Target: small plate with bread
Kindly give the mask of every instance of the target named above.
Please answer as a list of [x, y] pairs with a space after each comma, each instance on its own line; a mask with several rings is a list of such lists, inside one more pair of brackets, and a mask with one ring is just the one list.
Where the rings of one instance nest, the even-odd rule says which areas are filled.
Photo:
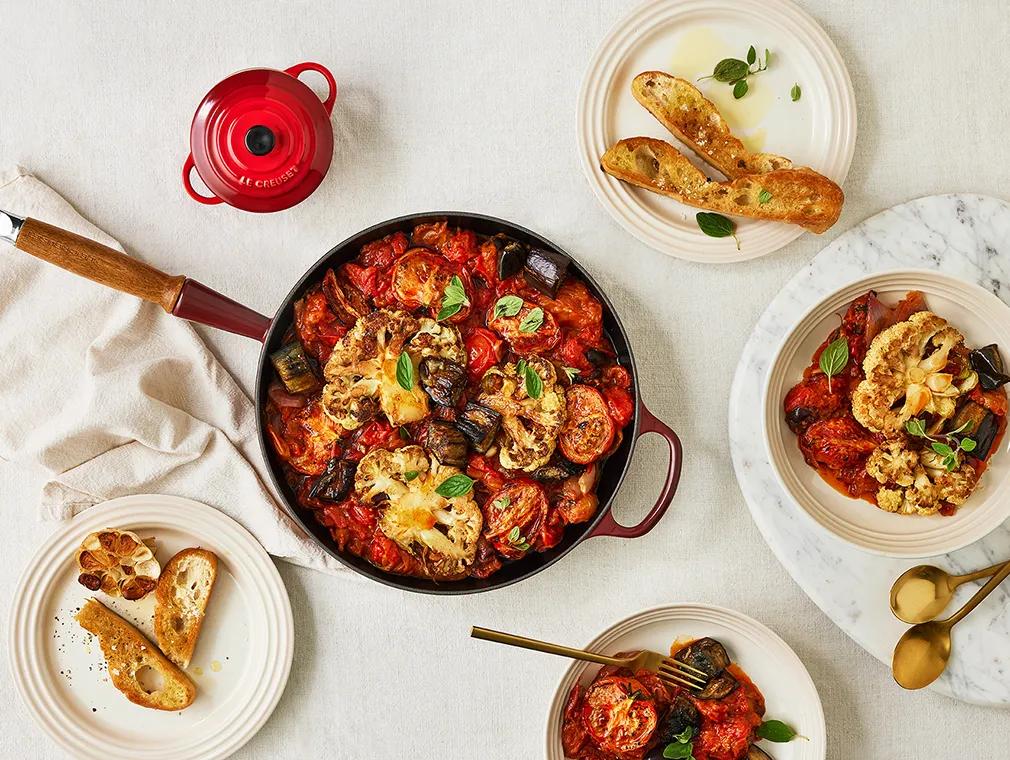
[[838, 220], [844, 203], [843, 182], [853, 155], [856, 130], [855, 96], [843, 60], [824, 30], [790, 0], [739, 0], [733, 3], [704, 0], [650, 0], [618, 23], [601, 43], [585, 75], [578, 105], [578, 143], [582, 166], [598, 200], [625, 229], [652, 248], [678, 258], [707, 263], [731, 263], [759, 257], [780, 249], [806, 231], [822, 234]]
[[33, 557], [21, 577], [10, 615], [8, 647], [12, 673], [29, 711], [42, 728], [70, 754], [81, 757], [182, 758], [216, 758], [230, 755], [251, 738], [271, 713], [285, 688], [293, 652], [293, 621], [288, 596], [272, 561], [251, 534], [220, 511], [190, 500], [160, 494], [118, 498], [84, 511], [54, 534]]

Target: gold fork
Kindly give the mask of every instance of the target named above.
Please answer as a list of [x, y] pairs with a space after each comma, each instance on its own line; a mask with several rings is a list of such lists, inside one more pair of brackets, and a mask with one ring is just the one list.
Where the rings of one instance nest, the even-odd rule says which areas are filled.
[[667, 684], [679, 686], [695, 691], [702, 691], [709, 682], [709, 676], [703, 671], [669, 657], [646, 649], [628, 657], [613, 657], [479, 627], [474, 625], [471, 629], [471, 637], [508, 645], [610, 666], [625, 668], [633, 671], [646, 670], [654, 673]]

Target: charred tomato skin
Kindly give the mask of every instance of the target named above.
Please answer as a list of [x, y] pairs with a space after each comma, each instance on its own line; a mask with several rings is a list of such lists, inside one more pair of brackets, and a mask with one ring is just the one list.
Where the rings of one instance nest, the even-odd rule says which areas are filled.
[[542, 309], [543, 321], [537, 329], [527, 332], [521, 331], [520, 326], [534, 309], [541, 308], [537, 304], [524, 299], [523, 306], [515, 316], [496, 315], [494, 304], [488, 309], [486, 317], [487, 326], [501, 335], [517, 354], [544, 353], [554, 348], [561, 339], [561, 331], [555, 318], [549, 311]]
[[600, 749], [620, 756], [645, 750], [649, 745], [657, 729], [659, 717], [655, 701], [644, 685], [633, 676], [611, 675], [596, 680], [587, 689], [582, 705], [582, 720], [588, 735]]
[[579, 384], [569, 388], [566, 393], [567, 417], [560, 433], [558, 441], [562, 451], [569, 460], [578, 464], [589, 464], [600, 458], [608, 451], [614, 436], [614, 425], [608, 405], [599, 391], [588, 386]]
[[485, 522], [484, 535], [499, 554], [508, 559], [518, 559], [529, 551], [542, 530], [547, 516], [548, 502], [543, 489], [533, 481], [524, 480], [511, 483], [488, 497], [483, 510]]

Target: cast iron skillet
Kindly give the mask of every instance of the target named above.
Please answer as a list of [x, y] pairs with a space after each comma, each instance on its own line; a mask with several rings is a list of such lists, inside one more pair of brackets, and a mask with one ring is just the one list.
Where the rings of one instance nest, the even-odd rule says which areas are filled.
[[[477, 214], [448, 212], [407, 215], [375, 225], [339, 243], [311, 267], [293, 287], [272, 320], [186, 277], [168, 275], [117, 251], [77, 235], [33, 219], [25, 219], [0, 211], [0, 236], [30, 254], [99, 283], [161, 305], [168, 313], [262, 341], [255, 394], [259, 438], [272, 481], [286, 513], [322, 546], [324, 550], [357, 573], [396, 588], [432, 594], [476, 593], [506, 586], [536, 574], [563, 557], [582, 541], [596, 536], [639, 537], [650, 531], [660, 520], [673, 499], [681, 475], [682, 449], [677, 434], [649, 412], [642, 401], [634, 356], [626, 332], [612, 304], [586, 270], [559, 247], [534, 232], [504, 220]], [[274, 370], [268, 356], [280, 347], [293, 318], [293, 305], [309, 287], [321, 280], [326, 270], [356, 257], [362, 245], [397, 231], [409, 234], [417, 224], [441, 219], [484, 235], [502, 232], [518, 240], [564, 254], [572, 260], [572, 267], [603, 305], [603, 326], [616, 350], [619, 361], [631, 374], [636, 407], [634, 417], [619, 448], [603, 465], [597, 491], [600, 507], [591, 522], [567, 527], [563, 540], [554, 548], [506, 564], [490, 578], [437, 583], [433, 581], [390, 574], [353, 555], [339, 552], [325, 527], [298, 505], [295, 495], [285, 482], [282, 464], [267, 439], [263, 414]], [[638, 525], [620, 526], [611, 514], [612, 502], [626, 474], [639, 436], [648, 433], [660, 434], [670, 446], [670, 459], [663, 486], [657, 501]]]

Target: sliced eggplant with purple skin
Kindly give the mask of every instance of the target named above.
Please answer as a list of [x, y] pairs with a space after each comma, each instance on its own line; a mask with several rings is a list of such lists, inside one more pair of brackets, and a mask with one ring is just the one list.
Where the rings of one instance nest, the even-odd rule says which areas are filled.
[[464, 367], [454, 362], [434, 357], [426, 357], [420, 364], [419, 368], [420, 382], [423, 389], [434, 402], [443, 406], [451, 407], [455, 406], [463, 391], [466, 381], [466, 372]]
[[679, 693], [675, 698], [662, 724], [660, 738], [660, 745], [676, 742], [678, 737], [689, 727], [696, 731], [700, 723], [698, 710], [688, 697]]
[[533, 471], [532, 475], [535, 480], [546, 482], [556, 482], [565, 480], [570, 477], [580, 475], [585, 470], [585, 466], [573, 463], [563, 456], [557, 449], [548, 463]]
[[457, 415], [456, 425], [469, 440], [475, 450], [483, 455], [491, 445], [500, 426], [502, 418], [497, 411], [476, 402], [468, 402], [463, 410]]
[[988, 456], [999, 430], [999, 422], [996, 415], [981, 405], [973, 401], [968, 401], [957, 412], [954, 417], [945, 427], [949, 430], [960, 430], [953, 436], [959, 440], [969, 438], [975, 441], [975, 446], [970, 455], [984, 461]]
[[991, 344], [969, 352], [969, 361], [972, 368], [979, 376], [979, 383], [983, 390], [988, 391], [997, 389], [1010, 381], [1010, 375], [1007, 375], [1003, 361], [996, 344]]
[[310, 497], [327, 501], [339, 502], [346, 498], [353, 485], [357, 465], [351, 461], [335, 457], [329, 460], [323, 473], [313, 485], [309, 493]]
[[570, 263], [570, 259], [562, 254], [539, 248], [531, 248], [527, 256], [523, 270], [524, 278], [529, 285], [550, 298], [556, 298], [559, 288], [567, 273]]
[[288, 393], [297, 394], [312, 392], [322, 386], [316, 374], [314, 365], [305, 352], [300, 342], [293, 341], [270, 355], [270, 360]]
[[490, 239], [495, 246], [498, 254], [497, 262], [498, 276], [500, 280], [505, 280], [519, 273], [523, 268], [526, 262], [528, 249], [523, 244], [500, 233]]
[[694, 695], [697, 699], [708, 700], [722, 699], [734, 691], [740, 683], [726, 670], [731, 662], [727, 652], [721, 643], [709, 636], [696, 641], [681, 649], [674, 655], [674, 659], [703, 672], [710, 679], [702, 691]]
[[434, 420], [428, 423], [422, 447], [444, 465], [462, 468], [466, 466], [468, 447], [466, 437], [454, 424], [440, 420]]

